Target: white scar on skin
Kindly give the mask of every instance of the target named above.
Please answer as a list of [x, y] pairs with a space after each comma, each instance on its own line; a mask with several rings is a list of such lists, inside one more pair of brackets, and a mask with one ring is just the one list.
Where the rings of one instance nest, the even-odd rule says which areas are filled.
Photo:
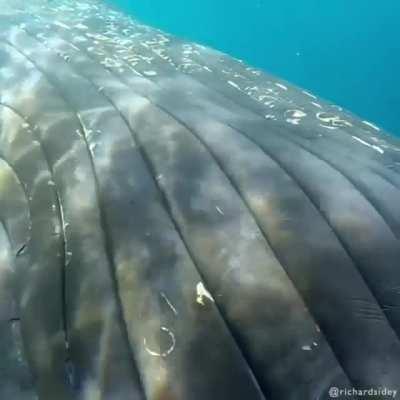
[[363, 122], [362, 120], [362, 123], [368, 126], [377, 131], [380, 131], [380, 128], [373, 124], [369, 122], [364, 120]]
[[276, 86], [286, 91], [289, 89], [284, 85], [279, 83], [275, 83]]
[[212, 302], [214, 302], [214, 300], [212, 296], [207, 290], [204, 286], [202, 282], [199, 282], [196, 287], [196, 295], [197, 293], [196, 302], [199, 304], [203, 306], [205, 306], [205, 304], [204, 299], [206, 298], [210, 300]]
[[170, 308], [177, 317], [178, 313], [176, 309], [165, 294], [164, 292], [160, 292], [161, 297], [164, 299]]
[[376, 145], [373, 145], [355, 136], [351, 136], [354, 137], [352, 138], [364, 145], [373, 149], [379, 153], [382, 154], [384, 154], [384, 150], [380, 147]]
[[143, 338], [144, 345], [146, 350], [149, 355], [156, 357], [160, 357], [164, 358], [171, 354], [174, 350], [176, 345], [176, 341], [175, 336], [169, 329], [163, 326], [160, 329], [168, 334], [171, 340], [171, 344], [169, 348], [165, 351], [161, 353], [151, 350], [147, 345], [147, 343], [146, 338]]

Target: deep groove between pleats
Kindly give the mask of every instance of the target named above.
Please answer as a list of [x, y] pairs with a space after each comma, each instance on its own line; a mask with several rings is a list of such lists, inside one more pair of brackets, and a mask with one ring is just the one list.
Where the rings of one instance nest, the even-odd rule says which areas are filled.
[[[284, 135], [284, 139], [281, 135], [279, 137], [290, 142], [291, 143], [300, 147], [306, 152], [315, 157], [326, 164], [335, 171], [336, 171], [346, 179], [354, 188], [376, 211], [379, 215], [383, 221], [388, 227], [395, 238], [398, 238], [398, 236], [395, 232], [390, 222], [388, 222], [387, 218], [381, 211], [380, 207], [378, 208], [375, 203], [371, 201], [370, 197], [354, 182], [353, 178], [351, 178], [338, 167], [331, 162], [327, 161], [325, 157], [318, 155], [312, 150], [300, 143], [300, 141], [294, 140], [285, 132], [279, 132]], [[192, 75], [183, 72], [192, 79], [212, 92], [216, 93], [235, 104], [237, 107], [245, 109], [250, 113], [259, 118], [261, 117], [261, 114], [254, 110], [245, 107], [233, 98], [229, 98], [225, 93], [211, 87]], [[277, 136], [274, 132], [274, 129], [271, 129], [271, 133]], [[250, 97], [248, 97], [251, 101], [255, 102], [255, 100]], [[268, 129], [267, 125], [265, 128]], [[397, 186], [394, 187], [397, 189]], [[264, 121], [261, 122], [265, 123]]]
[[[344, 178], [348, 180], [355, 189], [357, 191], [366, 199], [368, 203], [370, 203], [385, 223], [389, 228], [393, 235], [397, 238], [398, 236], [395, 232], [393, 228], [391, 223], [387, 221], [387, 219], [381, 211], [381, 208], [376, 207], [376, 206], [370, 199], [368, 195], [361, 190], [359, 186], [355, 184], [353, 179], [348, 177], [345, 173], [321, 156], [317, 156], [319, 160], [324, 162], [336, 171], [340, 173]], [[256, 110], [250, 109], [241, 104], [233, 98], [227, 97], [227, 94], [220, 90], [212, 88], [201, 79], [192, 74], [179, 70], [175, 67], [171, 66], [178, 72], [181, 72], [200, 85], [206, 88], [212, 92], [214, 92], [218, 94], [229, 101], [233, 103], [238, 107], [245, 110], [250, 113], [258, 117], [259, 118], [263, 116]], [[298, 144], [295, 140], [293, 140], [285, 133], [283, 133], [288, 141], [296, 145], [300, 146], [307, 152], [315, 156], [315, 153], [307, 148], [303, 145]], [[246, 97], [250, 102], [259, 103], [254, 99], [250, 96], [247, 96], [244, 92], [240, 91], [242, 93], [246, 95]], [[120, 61], [128, 65], [129, 65], [126, 61], [121, 58], [116, 54], [115, 57]], [[158, 57], [160, 56], [150, 47], [145, 47]], [[156, 84], [156, 82], [146, 77], [143, 78], [146, 79]], [[389, 180], [386, 181], [390, 182]]]
[[[158, 104], [156, 104], [146, 96], [139, 94], [137, 95], [144, 98], [151, 104], [169, 116], [190, 132], [210, 154], [213, 159], [219, 168], [230, 183], [241, 200], [248, 210], [252, 218], [255, 222], [258, 228], [263, 235], [264, 239], [273, 251], [273, 253], [292, 285], [296, 292], [302, 300], [307, 309], [309, 315], [317, 324], [318, 322], [314, 315], [310, 311], [297, 287], [288, 274], [277, 256], [276, 252], [271, 245], [266, 233], [264, 231], [260, 226], [251, 208], [243, 196], [240, 190], [222, 166], [215, 155], [211, 150], [198, 135], [194, 133], [192, 128], [191, 128], [183, 121]], [[129, 123], [109, 97], [102, 92], [103, 96], [109, 101], [124, 120], [129, 129], [134, 136], [135, 141], [139, 142], [132, 130]], [[341, 366], [342, 370], [350, 382], [350, 379], [333, 348], [328, 339], [327, 335], [324, 334], [325, 339], [331, 350], [338, 364]], [[184, 240], [177, 223], [176, 223], [169, 205], [168, 207], [170, 217], [173, 221], [175, 228], [179, 233], [181, 239], [185, 244], [185, 246], [188, 250], [188, 246]], [[132, 90], [130, 85], [114, 73], [107, 67], [102, 65], [102, 68], [108, 71], [127, 87]], [[87, 77], [79, 73], [78, 74], [84, 79], [90, 82], [94, 87], [98, 89], [97, 85]], [[147, 160], [148, 167], [154, 178], [154, 170], [150, 160]], [[92, 58], [86, 51], [82, 50], [91, 61], [97, 65], [97, 61]], [[154, 180], [159, 189], [163, 194], [163, 191], [155, 178]], [[140, 150], [144, 159], [148, 157]], [[63, 37], [64, 42], [71, 44], [71, 43]], [[194, 263], [193, 255], [189, 252], [189, 253]], [[150, 80], [149, 81], [158, 86], [158, 84]], [[167, 201], [164, 194], [163, 195], [163, 200]], [[34, 37], [35, 40], [40, 41]], [[281, 167], [277, 162], [276, 164]]]
[[104, 212], [102, 209], [101, 200], [99, 195], [98, 180], [95, 172], [93, 160], [91, 156], [89, 146], [85, 136], [86, 131], [82, 121], [72, 105], [65, 97], [62, 91], [34, 61], [10, 42], [6, 40], [4, 41], [14, 49], [31, 63], [51, 85], [59, 94], [69, 108], [69, 110], [74, 116], [82, 132], [90, 163], [95, 184], [96, 195], [99, 205], [100, 223], [103, 231], [104, 239], [104, 245], [108, 263], [110, 267], [109, 270], [112, 279], [114, 295], [117, 305], [117, 311], [120, 322], [121, 332], [125, 342], [126, 347], [128, 348], [132, 364], [131, 365], [133, 371], [136, 371], [139, 378], [140, 388], [141, 393], [145, 400], [147, 397], [144, 389], [143, 380], [137, 362], [130, 344], [127, 325], [123, 314], [121, 301], [119, 293], [117, 280], [115, 274], [115, 266], [112, 255], [113, 251], [110, 241], [109, 235], [107, 233]]
[[[177, 233], [184, 247], [194, 266], [202, 281], [208, 284], [196, 261], [196, 259], [185, 239], [180, 227], [175, 218], [167, 195], [157, 180], [155, 170], [151, 161], [138, 136], [129, 124], [128, 127], [135, 141], [137, 142], [139, 151], [156, 186], [161, 197], [161, 200], [165, 210]], [[261, 387], [251, 364], [243, 352], [240, 345], [240, 341], [233, 332], [224, 314], [221, 310], [217, 300], [216, 301], [215, 306], [219, 314], [235, 344], [235, 345], [243, 360], [246, 364], [257, 385], [255, 385], [259, 390], [265, 400], [267, 395]]]
[[[61, 201], [56, 185], [53, 190], [57, 203], [57, 208], [56, 210], [58, 219], [62, 230], [61, 251], [61, 259], [60, 261], [62, 266], [61, 271], [61, 288], [62, 292], [61, 296], [62, 308], [62, 322], [64, 331], [66, 356], [69, 357], [69, 351], [68, 347], [69, 339], [69, 332], [66, 314], [67, 307], [66, 296], [66, 268], [65, 264], [66, 258], [66, 237], [64, 223], [61, 211]], [[39, 144], [52, 181], [55, 182], [54, 177], [54, 172], [44, 147], [43, 146], [40, 136], [36, 134], [35, 130], [30, 122], [21, 112], [14, 107], [10, 105], [0, 101], [0, 106], [7, 108], [17, 115], [20, 119], [28, 124], [34, 136], [34, 138]]]
[[[249, 213], [250, 217], [256, 225], [258, 229], [263, 236], [264, 240], [271, 250], [280, 267], [284, 271], [285, 275], [291, 283], [293, 288], [301, 300], [308, 314], [314, 322], [320, 328], [319, 322], [308, 306], [301, 294], [295, 283], [287, 272], [279, 258], [277, 252], [272, 245], [268, 235], [258, 222], [257, 217], [252, 208], [248, 203], [239, 187], [236, 183], [235, 179], [231, 175], [224, 167], [222, 163], [210, 146], [206, 143], [204, 139], [200, 138], [199, 134], [195, 133], [196, 130], [188, 126], [183, 122], [177, 119], [198, 141], [209, 154], [228, 181]], [[350, 379], [345, 371], [343, 366], [339, 360], [326, 334], [321, 329], [322, 337], [324, 337], [332, 352], [337, 363], [341, 366], [342, 370], [350, 382]], [[165, 112], [172, 116], [169, 112], [158, 106]]]
[[[388, 221], [389, 217], [383, 214], [387, 214], [383, 211], [381, 206], [372, 201], [370, 195], [366, 192], [365, 188], [362, 188], [363, 184], [356, 183], [355, 179], [351, 177], [338, 165], [337, 165], [316, 153], [315, 151], [310, 149], [306, 146], [305, 146], [297, 140], [293, 140], [285, 135], [286, 139], [294, 145], [302, 148], [305, 152], [310, 154], [316, 158], [320, 161], [326, 164], [340, 175], [351, 184], [351, 185], [361, 196], [376, 212], [389, 229], [394, 238], [398, 240], [400, 237], [400, 235], [396, 233], [396, 229], [394, 228], [392, 223]], [[380, 178], [381, 176], [374, 171]], [[385, 181], [389, 183], [388, 179]]]
[[353, 256], [346, 243], [341, 239], [340, 235], [332, 225], [329, 220], [325, 212], [319, 207], [305, 187], [295, 175], [297, 175], [289, 170], [278, 158], [273, 155], [271, 151], [266, 150], [264, 146], [260, 145], [259, 143], [244, 132], [227, 124], [230, 128], [244, 136], [253, 143], [278, 164], [285, 173], [297, 184], [299, 188], [306, 196], [314, 207], [325, 221], [328, 226], [338, 241], [358, 272], [361, 278], [384, 315], [389, 328], [391, 328], [398, 340], [400, 340], [399, 335], [394, 328], [377, 297], [369, 284], [369, 280], [367, 279]]

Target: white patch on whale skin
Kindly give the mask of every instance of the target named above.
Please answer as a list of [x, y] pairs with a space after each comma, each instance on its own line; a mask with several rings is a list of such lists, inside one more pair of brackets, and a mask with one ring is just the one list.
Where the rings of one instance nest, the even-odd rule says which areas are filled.
[[382, 154], [384, 154], [384, 150], [380, 147], [376, 145], [373, 145], [356, 136], [352, 136], [353, 139], [359, 142], [364, 145], [373, 149], [379, 153]]
[[75, 28], [82, 30], [88, 30], [88, 27], [85, 25], [81, 23], [78, 24], [77, 25], [76, 23]]
[[377, 131], [380, 131], [380, 128], [373, 124], [373, 123], [363, 120], [362, 123], [368, 126]]
[[287, 110], [284, 114], [286, 118], [286, 122], [287, 122], [294, 125], [299, 125], [301, 121], [301, 119], [305, 117], [307, 114], [301, 110], [293, 109], [291, 110]]
[[331, 129], [334, 127], [352, 127], [353, 125], [348, 121], [340, 118], [340, 116], [334, 114], [323, 112], [319, 112], [316, 114], [316, 118], [324, 124], [319, 124], [323, 127], [326, 128]]
[[196, 286], [196, 302], [201, 305], [204, 306], [206, 306], [205, 305], [204, 299], [206, 298], [210, 300], [211, 302], [215, 302], [213, 297], [212, 296], [204, 286], [202, 282], [199, 282]]
[[228, 81], [227, 83], [233, 87], [239, 90], [241, 90], [240, 86], [234, 82], [232, 81]]
[[301, 110], [293, 109], [294, 110], [289, 110], [285, 111], [285, 116], [287, 117], [298, 118], [302, 118], [306, 116], [307, 114]]
[[222, 209], [218, 206], [216, 206], [216, 211], [217, 209], [218, 213], [224, 216], [225, 215]]
[[318, 108], [322, 109], [322, 107], [319, 103], [315, 102], [311, 102], [311, 104]]
[[289, 89], [284, 85], [280, 83], [275, 83], [275, 87], [276, 86], [286, 91]]
[[304, 90], [303, 89], [302, 93], [309, 97], [310, 97], [316, 100], [317, 98], [316, 96]]
[[61, 27], [68, 30], [71, 30], [71, 28], [67, 25], [59, 21], [54, 21], [53, 24], [57, 26]]
[[157, 74], [157, 72], [153, 70], [146, 70], [148, 71], [143, 71], [143, 74], [150, 77], [158, 75]]

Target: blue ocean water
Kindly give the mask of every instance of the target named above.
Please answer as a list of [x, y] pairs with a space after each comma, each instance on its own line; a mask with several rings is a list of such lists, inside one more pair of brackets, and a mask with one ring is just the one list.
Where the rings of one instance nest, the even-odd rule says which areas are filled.
[[108, 0], [114, 5], [144, 22], [185, 38], [205, 44], [228, 53], [313, 92], [400, 136], [400, 0], [333, 0], [329, 1], [313, 0], [213, 0]]

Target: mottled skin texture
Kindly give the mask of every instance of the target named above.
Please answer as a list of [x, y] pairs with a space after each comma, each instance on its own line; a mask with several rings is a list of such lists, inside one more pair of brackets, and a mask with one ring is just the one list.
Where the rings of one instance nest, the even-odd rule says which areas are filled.
[[400, 143], [366, 121], [362, 121], [332, 105], [227, 56], [192, 43], [186, 43], [137, 22], [94, 1], [0, 1], [0, 399], [87, 400], [262, 400], [327, 399], [329, 387], [400, 389]]

